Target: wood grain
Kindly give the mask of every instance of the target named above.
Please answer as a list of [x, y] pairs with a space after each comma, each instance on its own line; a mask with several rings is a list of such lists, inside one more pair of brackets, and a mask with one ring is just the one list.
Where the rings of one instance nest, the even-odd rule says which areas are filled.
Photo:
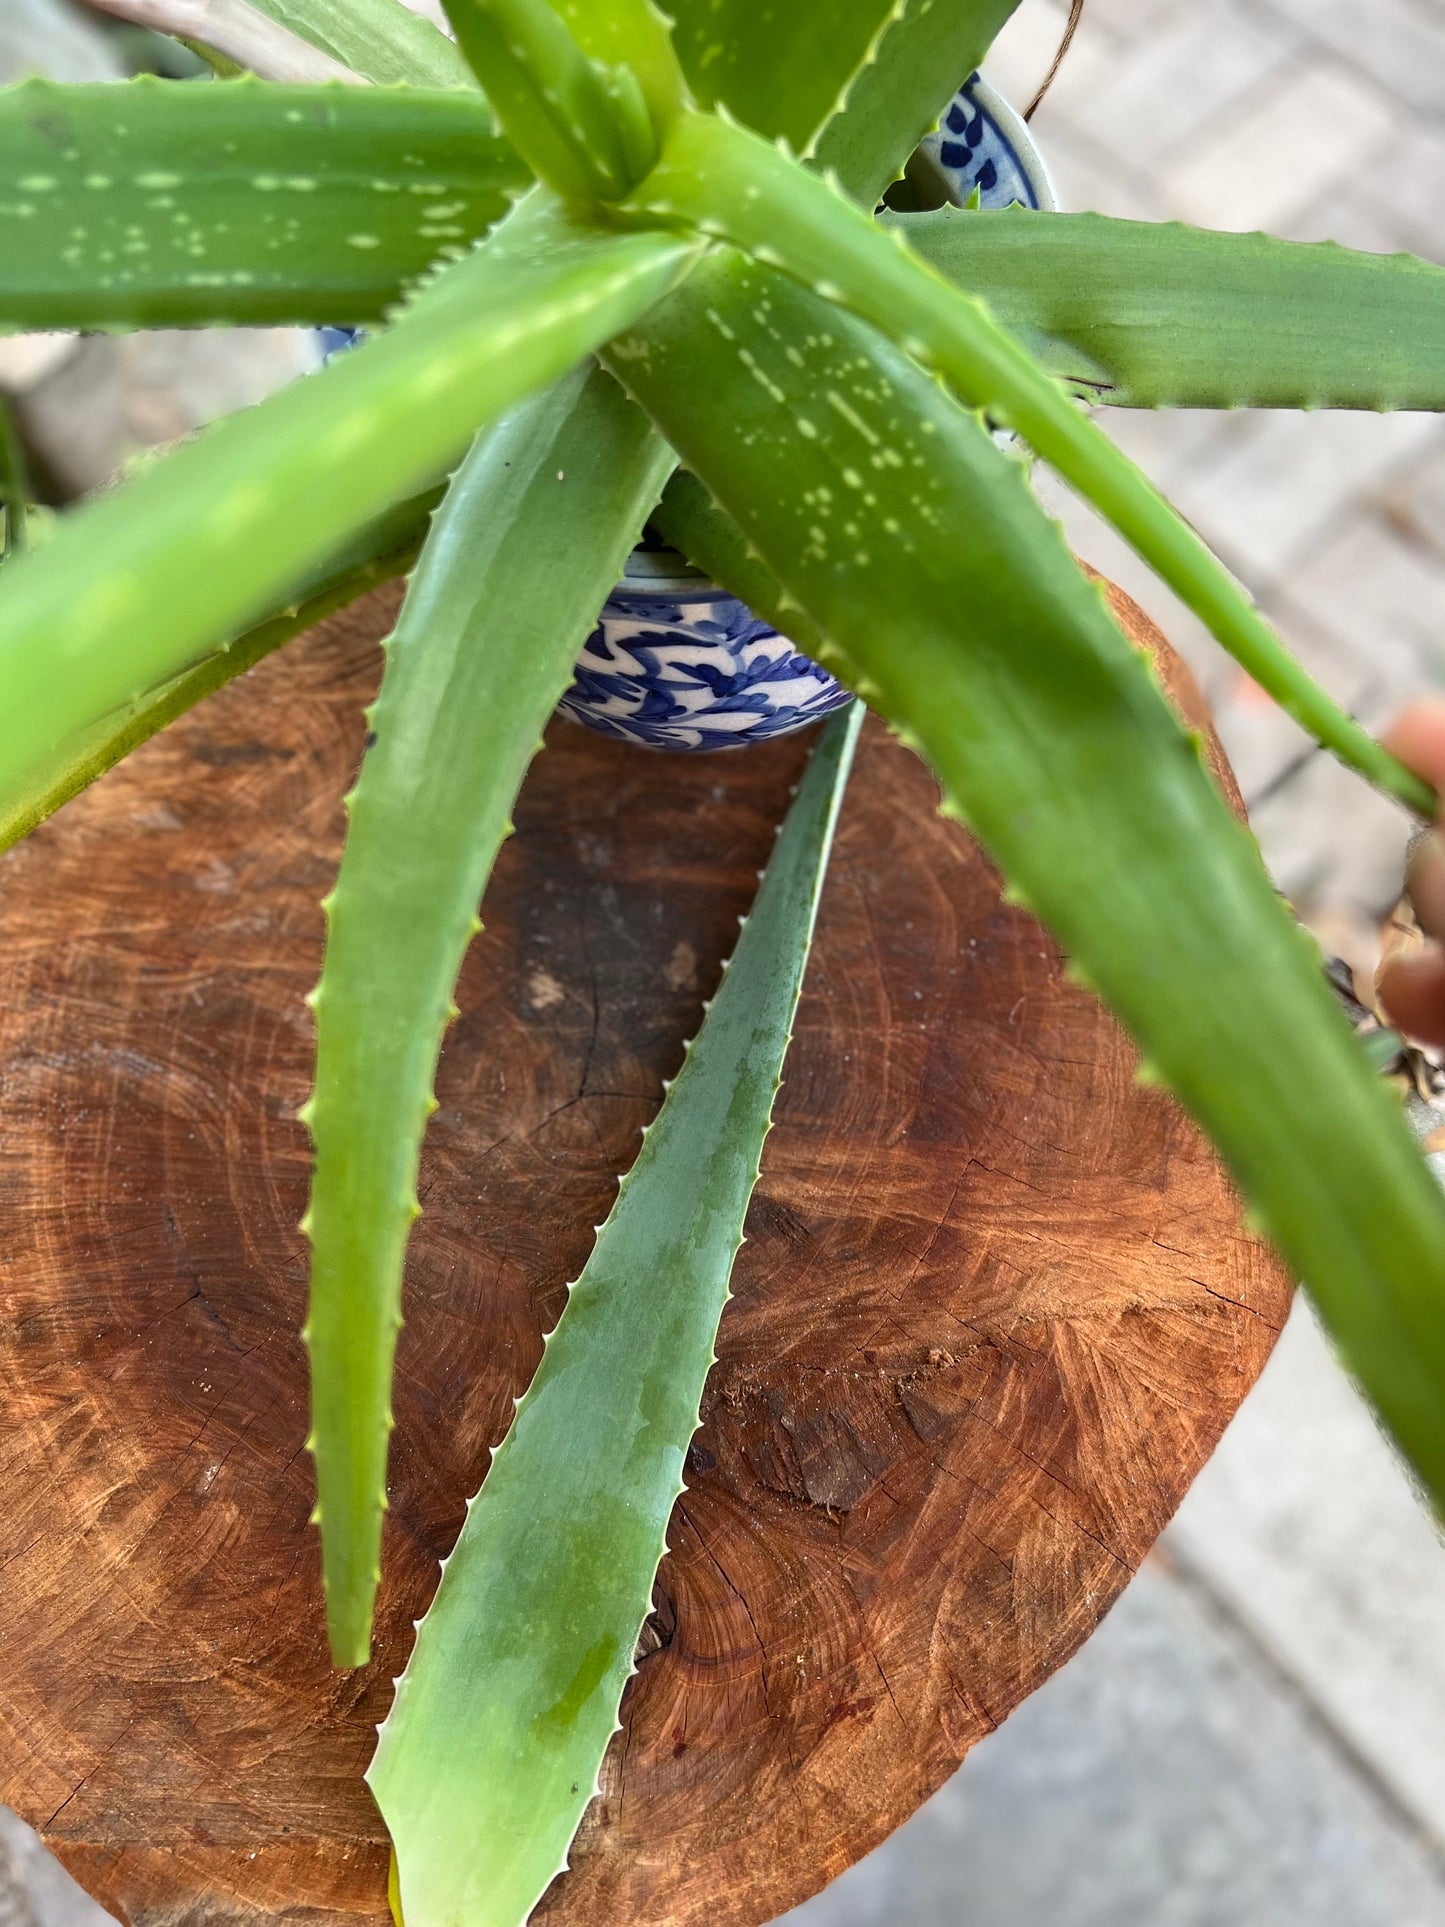
[[[796, 741], [716, 758], [655, 757], [558, 723], [526, 787], [461, 987], [422, 1174], [424, 1206], [409, 1268], [377, 1664], [352, 1677], [326, 1670], [299, 1328], [307, 1148], [293, 1114], [306, 1093], [321, 921], [388, 603], [375, 597], [263, 666], [131, 759], [0, 864], [0, 1161], [4, 1516], [0, 1523], [0, 1789], [101, 1901], [131, 1923], [382, 1922], [385, 1837], [360, 1777], [417, 1615], [611, 1196], [713, 985], [805, 752]], [[936, 818], [924, 768], [873, 724], [848, 799], [788, 1074], [637, 1678], [574, 1864], [542, 1908], [551, 1927], [751, 1927], [801, 1900], [887, 1835], [1095, 1626], [1154, 1540], [1264, 1361], [1288, 1305], [1281, 1271], [1238, 1227], [1235, 1202], [1214, 1161], [1170, 1101], [1133, 1087], [1131, 1050], [961, 832]]]

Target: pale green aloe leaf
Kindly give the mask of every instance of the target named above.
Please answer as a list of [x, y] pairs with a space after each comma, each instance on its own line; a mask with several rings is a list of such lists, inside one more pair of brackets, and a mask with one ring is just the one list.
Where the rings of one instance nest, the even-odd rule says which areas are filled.
[[348, 800], [348, 839], [335, 891], [327, 900], [328, 946], [315, 1004], [318, 1049], [316, 1090], [304, 1112], [317, 1152], [306, 1228], [312, 1247], [310, 1316], [313, 1426], [329, 1628], [336, 1664], [365, 1664], [379, 1568], [394, 1345], [400, 1320], [402, 1268], [416, 1203], [419, 1151], [456, 978], [520, 782], [604, 598], [621, 574], [633, 531], [655, 503], [673, 463], [641, 415], [601, 371], [584, 369], [517, 407], [477, 439], [438, 513], [391, 640], [360, 779]]
[[976, 68], [1018, 0], [836, 0], [829, 6], [798, 4], [796, 0], [669, 0], [679, 58], [699, 103], [723, 106], [759, 133], [784, 139], [797, 151], [807, 151], [824, 131], [819, 160], [839, 170], [850, 190], [876, 199], [955, 92]]
[[640, 90], [627, 91], [619, 74], [617, 92], [610, 90], [601, 64], [589, 59], [549, 0], [444, 0], [447, 14], [467, 60], [485, 87], [506, 135], [536, 174], [569, 200], [588, 202], [618, 200], [650, 164], [658, 146]]
[[[668, 530], [697, 559], [846, 675], [934, 766], [951, 810], [970, 821], [1022, 900], [1033, 907], [1139, 1041], [1150, 1076], [1168, 1082], [1215, 1141], [1270, 1236], [1314, 1294], [1346, 1359], [1440, 1505], [1445, 1499], [1445, 1207], [1391, 1098], [1378, 1084], [1323, 982], [1314, 948], [1277, 900], [1252, 841], [1231, 815], [1141, 657], [1128, 644], [1030, 493], [1025, 472], [924, 373], [881, 337], [780, 275], [721, 256], [613, 350], [614, 365], [740, 529], [700, 511], [677, 484], [664, 510]], [[723, 327], [753, 370], [741, 384], [719, 380], [715, 344]], [[748, 566], [747, 543], [767, 566]]]
[[550, 0], [559, 16], [565, 21], [576, 40], [590, 57], [613, 68], [626, 67], [636, 76], [657, 135], [663, 134], [687, 99], [687, 90], [663, 13], [649, 0]]
[[44, 548], [7, 565], [0, 601], [0, 687], [5, 690], [7, 726], [0, 738], [0, 821], [32, 801], [67, 744], [191, 668], [223, 641], [272, 609], [387, 506], [438, 476], [484, 422], [560, 375], [647, 309], [696, 260], [696, 246], [660, 235], [610, 236], [578, 224], [535, 190], [482, 248], [440, 274], [394, 328], [159, 461], [138, 479], [73, 515]]
[[1387, 793], [1423, 815], [1434, 815], [1437, 797], [1334, 702], [1287, 650], [1232, 575], [1138, 469], [1017, 341], [994, 321], [981, 301], [956, 289], [909, 248], [901, 229], [884, 230], [825, 181], [736, 123], [688, 112], [673, 123], [660, 164], [623, 211], [693, 224], [700, 231], [724, 237], [874, 326], [948, 381], [964, 401], [1012, 427], [1099, 510], [1261, 685], [1317, 740]]
[[788, 1043], [837, 811], [857, 731], [859, 705], [828, 724], [799, 790], [718, 993], [608, 1218], [465, 1522], [380, 1736], [368, 1778], [395, 1845], [406, 1927], [520, 1927], [565, 1860], [613, 1732], [682, 1475]]
[[982, 212], [948, 209], [889, 218], [917, 253], [958, 287], [984, 299], [991, 314], [1051, 372], [1098, 401], [1134, 407], [1445, 409], [1445, 269], [1406, 254], [1383, 256], [1339, 247], [1082, 214], [1048, 214], [1016, 209]]
[[188, 86], [145, 76], [129, 83], [67, 86], [32, 80], [0, 91], [0, 332], [36, 328], [89, 330], [224, 324], [375, 324], [410, 284], [484, 235], [531, 183], [531, 174], [495, 127], [481, 95], [338, 86], [302, 87], [245, 80]]
[[417, 557], [431, 511], [441, 497], [434, 491], [397, 505], [310, 577], [288, 604], [203, 659], [194, 667], [63, 744], [48, 767], [37, 771], [29, 791], [0, 818], [0, 851], [7, 849], [150, 737], [288, 641], [373, 588], [404, 573]]
[[257, 9], [319, 47], [363, 78], [382, 84], [404, 82], [423, 87], [474, 89], [477, 84], [461, 52], [437, 27], [396, 0], [250, 0]]

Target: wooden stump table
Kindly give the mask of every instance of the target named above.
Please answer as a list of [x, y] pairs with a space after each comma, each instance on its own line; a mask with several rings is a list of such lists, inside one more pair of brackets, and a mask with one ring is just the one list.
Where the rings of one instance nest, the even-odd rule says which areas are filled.
[[[147, 747], [0, 862], [0, 1084], [5, 1502], [0, 1527], [0, 1791], [99, 1899], [129, 1923], [384, 1922], [386, 1838], [361, 1776], [420, 1613], [496, 1443], [728, 951], [807, 749], [796, 740], [723, 757], [657, 757], [558, 722], [526, 785], [461, 985], [426, 1152], [408, 1278], [376, 1663], [335, 1675], [325, 1659], [301, 1343], [307, 1143], [294, 1115], [307, 1090], [322, 919], [388, 604], [373, 599], [267, 663]], [[542, 1904], [551, 1927], [751, 1927], [798, 1903], [884, 1838], [1089, 1634], [1137, 1567], [1261, 1367], [1288, 1307], [1286, 1279], [1245, 1234], [1219, 1166], [1170, 1100], [1134, 1086], [1132, 1050], [1028, 916], [1001, 903], [997, 877], [968, 836], [937, 818], [925, 768], [872, 723], [849, 791], [775, 1128], [624, 1719], [564, 1880]]]

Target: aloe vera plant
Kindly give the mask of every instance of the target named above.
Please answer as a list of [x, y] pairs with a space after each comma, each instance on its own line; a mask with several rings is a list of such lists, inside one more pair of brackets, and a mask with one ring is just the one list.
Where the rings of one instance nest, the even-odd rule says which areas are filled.
[[[1309, 679], [1235, 581], [1079, 406], [1092, 397], [1132, 406], [1445, 408], [1445, 270], [1417, 260], [1079, 215], [875, 212], [880, 196], [1013, 9], [1011, 0], [862, 0], [782, 12], [757, 0], [676, 0], [670, 26], [646, 0], [448, 0], [456, 44], [387, 0], [260, 0], [258, 14], [348, 74], [326, 86], [242, 79], [0, 89], [0, 328], [351, 322], [370, 338], [336, 364], [174, 451], [23, 553], [22, 465], [0, 441], [8, 545], [0, 581], [0, 842], [12, 842], [138, 742], [363, 586], [414, 567], [356, 788], [318, 991], [309, 1349], [328, 1624], [337, 1664], [365, 1662], [382, 1542], [391, 1363], [429, 1094], [459, 966], [517, 786], [588, 627], [650, 512], [677, 546], [838, 673], [932, 764], [945, 795], [1140, 1043], [1146, 1074], [1170, 1085], [1211, 1136], [1438, 1508], [1445, 1508], [1445, 1202], [1189, 738], [990, 429], [1003, 425], [1085, 494], [1321, 744], [1422, 814], [1437, 800]], [[815, 764], [725, 991], [637, 1166], [463, 1532], [371, 1776], [396, 1840], [407, 1923], [520, 1922], [565, 1853], [608, 1738], [701, 1386], [799, 980], [847, 743], [837, 730]], [[620, 1359], [667, 1398], [656, 1453], [622, 1451], [596, 1389]], [[501, 1598], [517, 1521], [550, 1503], [557, 1531], [516, 1603]], [[654, 1269], [676, 1277], [676, 1317], [639, 1353], [636, 1323]], [[618, 1586], [604, 1598], [593, 1581], [613, 1532]], [[590, 1483], [560, 1479], [559, 1464], [596, 1448]]]

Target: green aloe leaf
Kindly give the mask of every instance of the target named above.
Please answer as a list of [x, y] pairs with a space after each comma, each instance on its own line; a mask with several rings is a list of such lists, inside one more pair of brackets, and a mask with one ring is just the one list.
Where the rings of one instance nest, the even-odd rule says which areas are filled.
[[916, 252], [955, 285], [985, 300], [991, 314], [1051, 372], [1099, 400], [1126, 406], [1409, 409], [1445, 410], [1445, 269], [1408, 255], [1381, 256], [1342, 248], [1083, 214], [1037, 214], [1018, 208], [988, 213], [952, 209], [890, 218]]
[[910, 250], [901, 229], [884, 230], [827, 183], [744, 128], [712, 116], [686, 113], [672, 126], [660, 165], [625, 206], [624, 213], [678, 221], [731, 241], [869, 323], [945, 379], [967, 404], [1011, 426], [1099, 510], [1249, 672], [1314, 738], [1384, 791], [1424, 816], [1433, 816], [1438, 802], [1433, 792], [1345, 713], [1291, 656], [1231, 574], [1130, 460], [991, 316], [980, 300], [956, 289]]
[[[1021, 899], [1034, 908], [1141, 1044], [1149, 1073], [1173, 1087], [1220, 1148], [1264, 1227], [1314, 1294], [1349, 1364], [1440, 1506], [1445, 1500], [1445, 1203], [1324, 985], [1314, 948], [1277, 901], [1251, 838], [1233, 819], [1140, 656], [1131, 649], [1030, 494], [1025, 473], [914, 364], [876, 334], [775, 272], [716, 256], [681, 293], [615, 346], [615, 366], [773, 573], [748, 568], [724, 520], [686, 512], [685, 488], [669, 500], [670, 528], [696, 558], [836, 664], [933, 764], [951, 811], [971, 821]], [[754, 366], [749, 382], [720, 383], [713, 344], [723, 327]]]
[[611, 74], [587, 56], [549, 0], [445, 0], [447, 15], [472, 69], [483, 82], [509, 139], [539, 177], [571, 201], [586, 202], [617, 200], [647, 171], [658, 145], [639, 87], [625, 70]]
[[0, 608], [0, 686], [6, 691], [7, 727], [0, 735], [0, 821], [27, 805], [69, 743], [195, 665], [224, 640], [277, 605], [379, 512], [437, 476], [481, 424], [564, 372], [652, 305], [696, 260], [696, 247], [660, 235], [608, 236], [575, 222], [536, 190], [473, 255], [443, 271], [395, 326], [320, 372], [211, 429], [125, 486], [72, 516], [44, 548], [6, 565]]
[[362, 77], [381, 84], [405, 82], [421, 87], [475, 89], [476, 83], [463, 55], [435, 25], [395, 0], [249, 0], [259, 10], [333, 56]]
[[958, 89], [983, 62], [990, 46], [1015, 10], [1019, 0], [906, 0], [880, 45], [877, 57], [860, 71], [842, 107], [819, 136], [813, 156], [817, 168], [835, 173], [845, 193], [872, 210], [891, 181], [898, 177], [921, 137], [934, 126]]
[[683, 105], [687, 91], [665, 17], [652, 0], [550, 0], [559, 16], [565, 21], [580, 46], [592, 58], [613, 67], [626, 67], [636, 76], [657, 134], [662, 135]]
[[827, 125], [820, 162], [838, 168], [850, 190], [877, 198], [955, 91], [976, 68], [1018, 0], [836, 0], [826, 7], [781, 0], [670, 0], [678, 55], [699, 103], [710, 106], [721, 103], [748, 126], [806, 152]]
[[318, 1046], [316, 1092], [303, 1113], [315, 1140], [316, 1162], [306, 1228], [313, 1248], [308, 1336], [312, 1371], [313, 1430], [329, 1626], [337, 1665], [365, 1664], [378, 1574], [390, 1415], [390, 1386], [406, 1244], [417, 1213], [418, 1156], [455, 981], [518, 787], [603, 600], [621, 574], [633, 532], [654, 505], [673, 463], [641, 415], [600, 370], [579, 369], [560, 385], [521, 404], [478, 438], [439, 510], [392, 639], [360, 779], [348, 799], [349, 831], [336, 889], [326, 902], [328, 936], [324, 971], [314, 998]]
[[519, 1927], [565, 1860], [612, 1734], [682, 1475], [791, 1031], [825, 867], [858, 722], [858, 705], [828, 725], [802, 783], [719, 991], [609, 1216], [466, 1520], [384, 1726], [368, 1778], [395, 1844], [406, 1927]]
[[430, 513], [441, 497], [433, 490], [388, 512], [323, 568], [316, 571], [289, 603], [176, 678], [64, 743], [49, 765], [36, 771], [28, 794], [15, 799], [0, 819], [0, 852], [7, 849], [146, 740], [279, 647], [376, 586], [405, 572], [418, 555]]
[[481, 95], [336, 86], [282, 86], [250, 80], [187, 86], [145, 77], [127, 84], [64, 86], [33, 80], [0, 91], [0, 332], [44, 327], [89, 330], [217, 324], [375, 323], [405, 287], [485, 234], [530, 183], [531, 175], [495, 127]]

